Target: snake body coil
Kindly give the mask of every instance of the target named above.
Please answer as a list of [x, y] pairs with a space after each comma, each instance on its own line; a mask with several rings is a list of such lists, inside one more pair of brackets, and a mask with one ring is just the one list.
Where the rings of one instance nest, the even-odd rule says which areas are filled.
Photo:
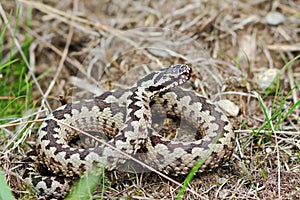
[[[55, 110], [42, 124], [38, 133], [37, 146], [38, 160], [50, 171], [58, 176], [58, 178], [39, 176], [35, 176], [35, 187], [40, 195], [55, 197], [65, 193], [63, 188], [69, 188], [69, 182], [63, 182], [61, 177], [72, 177], [76, 175], [81, 175], [89, 169], [95, 163], [100, 167], [104, 166], [109, 170], [113, 170], [124, 164], [129, 158], [106, 145], [97, 145], [93, 147], [85, 148], [71, 147], [70, 142], [77, 137], [82, 137], [73, 127], [91, 133], [101, 133], [110, 138], [109, 145], [130, 155], [134, 155], [137, 159], [141, 160], [146, 164], [165, 173], [174, 175], [187, 174], [200, 158], [204, 161], [199, 170], [200, 172], [217, 166], [230, 157], [234, 148], [235, 137], [228, 119], [216, 106], [194, 92], [175, 87], [189, 80], [191, 73], [191, 68], [186, 65], [174, 65], [160, 71], [151, 73], [138, 81], [132, 88], [125, 90], [117, 90], [113, 92], [106, 92], [95, 98], [67, 104]], [[151, 128], [152, 124], [150, 106], [153, 102], [161, 104], [166, 110], [186, 119], [192, 124], [202, 130], [202, 139], [191, 142], [176, 142], [164, 138]]]

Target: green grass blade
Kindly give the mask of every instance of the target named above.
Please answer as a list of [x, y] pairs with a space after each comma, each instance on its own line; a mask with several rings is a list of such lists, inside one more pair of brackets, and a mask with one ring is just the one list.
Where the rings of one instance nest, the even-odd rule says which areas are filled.
[[1, 65], [0, 66], [0, 74], [1, 72], [4, 68], [9, 66], [18, 61], [18, 59], [13, 59], [15, 60], [12, 60]]
[[267, 112], [267, 110], [260, 95], [257, 93], [256, 92], [256, 96], [258, 100], [263, 112], [266, 119], [266, 123], [268, 123], [265, 125], [269, 125], [268, 126], [269, 131], [271, 127], [271, 122], [269, 116]]
[[300, 59], [300, 55], [297, 56], [286, 63], [280, 71], [279, 73], [280, 73], [286, 70], [287, 66], [288, 67], [294, 62], [299, 59]]
[[291, 114], [300, 103], [300, 100], [298, 100], [288, 111], [284, 116], [283, 119], [283, 121]]
[[102, 175], [103, 177], [103, 172], [99, 171], [99, 169], [95, 164], [88, 172], [87, 174], [82, 177], [76, 185], [74, 185], [69, 195], [68, 195], [66, 199], [69, 200], [88, 199], [93, 199], [93, 195], [92, 194], [95, 189], [97, 189], [98, 184], [101, 179]]
[[11, 191], [8, 186], [5, 178], [1, 168], [0, 169], [0, 200], [13, 200], [15, 199]]

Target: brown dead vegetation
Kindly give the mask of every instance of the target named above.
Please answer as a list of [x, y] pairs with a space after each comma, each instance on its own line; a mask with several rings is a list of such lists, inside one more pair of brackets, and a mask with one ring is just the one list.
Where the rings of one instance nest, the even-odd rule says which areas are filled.
[[[167, 1], [98, 0], [82, 1], [56, 0], [34, 1], [21, 0], [17, 2], [22, 8], [21, 19], [16, 39], [22, 44], [22, 33], [34, 37], [31, 46], [30, 58], [35, 77], [46, 73], [38, 82], [44, 93], [44, 98], [35, 86], [32, 92], [35, 101], [47, 100], [52, 110], [61, 105], [57, 98], [61, 95], [69, 101], [83, 98], [87, 98], [111, 89], [127, 87], [134, 83], [137, 79], [151, 71], [176, 63], [190, 63], [194, 69], [194, 75], [188, 86], [214, 101], [225, 99], [231, 100], [240, 110], [239, 115], [230, 117], [237, 136], [237, 147], [231, 161], [211, 172], [204, 173], [194, 178], [189, 187], [206, 199], [300, 199], [300, 135], [299, 106], [274, 130], [265, 127], [256, 135], [252, 130], [258, 130], [267, 120], [257, 97], [262, 96], [268, 114], [279, 108], [278, 103], [295, 87], [291, 94], [284, 103], [283, 110], [299, 101], [300, 61], [296, 61], [280, 73], [279, 98], [274, 102], [276, 93], [260, 87], [260, 76], [266, 77], [265, 72], [270, 69], [282, 69], [286, 61], [295, 58], [300, 53], [300, 2], [291, 0], [281, 1], [229, 1], [195, 1], [183, 0]], [[108, 179], [112, 181], [105, 190], [104, 199], [115, 199], [120, 197], [132, 199], [174, 199], [178, 192], [179, 186], [153, 173], [119, 175], [119, 180]], [[29, 147], [24, 145], [2, 154], [2, 167], [8, 178], [9, 183], [18, 198], [22, 198], [21, 186], [22, 182], [11, 162], [15, 161], [12, 153], [17, 151], [17, 157], [25, 156], [22, 149]], [[277, 11], [285, 16], [285, 21], [277, 26], [271, 26], [267, 24], [265, 17], [270, 11]], [[1, 2], [7, 16], [10, 11], [14, 13], [10, 23], [15, 24], [16, 3], [12, 1]], [[25, 19], [32, 8], [31, 28], [27, 28]], [[195, 195], [186, 190], [184, 199], [198, 199]], [[40, 104], [40, 109], [44, 111], [48, 104]], [[272, 122], [274, 126], [278, 120], [277, 116]], [[33, 136], [26, 141], [35, 141]]]

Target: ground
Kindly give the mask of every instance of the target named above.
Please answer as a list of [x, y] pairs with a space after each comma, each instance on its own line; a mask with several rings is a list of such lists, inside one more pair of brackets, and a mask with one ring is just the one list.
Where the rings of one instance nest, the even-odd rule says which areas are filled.
[[[145, 74], [176, 63], [187, 63], [193, 67], [193, 77], [184, 87], [192, 89], [223, 107], [233, 106], [225, 110], [234, 128], [236, 135], [236, 149], [231, 159], [215, 170], [199, 174], [189, 184], [189, 190], [185, 191], [183, 199], [220, 199], [300, 199], [300, 130], [299, 126], [300, 64], [299, 56], [300, 48], [300, 2], [291, 0], [279, 1], [229, 1], [192, 1], [187, 0], [163, 1], [104, 0], [76, 1], [63, 0], [33, 1], [1, 1], [2, 10], [1, 15], [1, 56], [0, 79], [3, 84], [1, 96], [1, 122], [0, 131], [1, 167], [16, 198], [21, 199], [32, 197], [23, 186], [21, 161], [32, 147], [40, 122], [36, 119], [44, 117], [50, 112], [61, 105], [60, 96], [69, 102], [98, 95], [107, 90], [128, 87]], [[182, 183], [184, 178], [169, 177], [177, 182], [168, 180], [153, 172], [141, 174], [113, 172], [107, 174], [107, 181], [104, 195], [99, 188], [97, 195], [104, 199], [175, 199], [180, 187], [176, 182]], [[266, 16], [275, 10], [284, 16], [284, 21], [277, 25], [271, 25]], [[25, 57], [30, 61], [28, 66], [18, 51], [16, 40], [21, 44]], [[8, 18], [12, 33], [5, 29], [5, 18]], [[16, 83], [20, 83], [16, 90], [9, 91]], [[238, 108], [238, 112], [230, 112]]]

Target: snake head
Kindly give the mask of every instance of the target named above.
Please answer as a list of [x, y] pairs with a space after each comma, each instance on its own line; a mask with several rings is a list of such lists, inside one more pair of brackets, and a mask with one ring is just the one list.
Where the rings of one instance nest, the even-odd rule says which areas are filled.
[[183, 64], [176, 64], [178, 65], [173, 65], [166, 69], [165, 74], [166, 72], [165, 76], [170, 78], [174, 80], [173, 81], [178, 83], [178, 85], [179, 85], [187, 81], [191, 77], [192, 69], [192, 68], [187, 65]]
[[192, 68], [187, 65], [183, 64], [176, 64], [178, 65], [173, 65], [168, 68], [162, 69], [161, 71], [157, 72], [157, 74], [155, 77], [153, 82], [154, 82], [153, 86], [149, 86], [149, 90], [153, 92], [160, 92], [165, 91], [171, 88], [175, 87], [184, 83], [191, 77], [192, 69]]
[[178, 65], [173, 65], [168, 68], [161, 69], [160, 71], [154, 72], [146, 76], [138, 81], [133, 89], [136, 90], [142, 90], [147, 91], [147, 96], [151, 96], [160, 92], [162, 92], [177, 86], [186, 82], [191, 77], [192, 69], [192, 68], [187, 65], [183, 64], [176, 64]]

